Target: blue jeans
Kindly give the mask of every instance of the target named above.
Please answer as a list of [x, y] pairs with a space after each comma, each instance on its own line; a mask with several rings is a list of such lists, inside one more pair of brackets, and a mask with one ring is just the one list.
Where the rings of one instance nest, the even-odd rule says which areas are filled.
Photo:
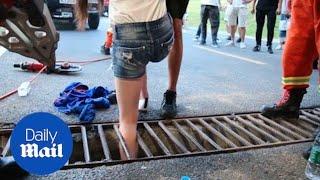
[[172, 20], [168, 14], [163, 17], [155, 21], [147, 22], [134, 23], [120, 24], [114, 26], [114, 37], [112, 57], [113, 57], [113, 66], [114, 76], [120, 78], [129, 79], [138, 78], [144, 75], [146, 71], [146, 65], [150, 62], [159, 62], [165, 58], [168, 54], [171, 48], [174, 39], [173, 34], [173, 29]]

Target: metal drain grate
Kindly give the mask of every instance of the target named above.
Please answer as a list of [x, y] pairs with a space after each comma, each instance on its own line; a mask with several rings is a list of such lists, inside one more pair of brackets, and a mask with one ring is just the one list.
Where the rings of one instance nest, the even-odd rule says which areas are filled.
[[[82, 125], [70, 125], [74, 140], [74, 149], [71, 157], [65, 167], [65, 169], [72, 168], [93, 167], [103, 165], [110, 165], [126, 163], [136, 161], [143, 161], [156, 159], [203, 155], [233, 152], [251, 149], [276, 146], [304, 142], [308, 142], [313, 140], [313, 133], [320, 124], [320, 108], [301, 110], [300, 120], [293, 121], [285, 120], [279, 120], [275, 121], [267, 118], [259, 114], [245, 114], [226, 116], [218, 116], [194, 118], [166, 120], [143, 122], [138, 122], [138, 134], [137, 139], [139, 147], [137, 159], [132, 159], [129, 155], [128, 151], [118, 129], [118, 124], [114, 123]], [[12, 128], [0, 129], [0, 151], [3, 156], [10, 156], [8, 140], [11, 134]], [[128, 160], [120, 160], [119, 145], [124, 151]]]

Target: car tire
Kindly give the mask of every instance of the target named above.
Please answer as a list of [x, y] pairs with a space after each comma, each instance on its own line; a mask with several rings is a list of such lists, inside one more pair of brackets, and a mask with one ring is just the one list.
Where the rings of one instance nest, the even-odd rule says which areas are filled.
[[97, 29], [99, 25], [100, 19], [99, 13], [89, 13], [88, 20], [88, 24], [90, 29]]

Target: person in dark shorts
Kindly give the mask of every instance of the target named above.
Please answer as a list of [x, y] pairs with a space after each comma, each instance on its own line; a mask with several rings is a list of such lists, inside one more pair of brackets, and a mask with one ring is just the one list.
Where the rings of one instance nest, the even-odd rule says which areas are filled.
[[183, 24], [183, 17], [186, 11], [189, 1], [190, 0], [166, 0], [168, 14], [169, 13], [173, 19], [174, 35], [174, 42], [171, 50], [168, 57], [169, 82], [167, 91], [164, 93], [164, 97], [161, 106], [161, 116], [164, 118], [171, 118], [177, 115], [176, 94], [176, 89], [182, 60], [183, 50], [182, 28]]

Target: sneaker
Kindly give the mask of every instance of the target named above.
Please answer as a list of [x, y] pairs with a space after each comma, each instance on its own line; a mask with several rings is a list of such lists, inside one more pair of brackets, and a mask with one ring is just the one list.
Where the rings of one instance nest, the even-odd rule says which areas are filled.
[[214, 41], [211, 46], [214, 48], [219, 48], [219, 44], [215, 41]]
[[146, 99], [140, 99], [139, 102], [138, 110], [142, 112], [146, 112], [147, 111], [148, 103], [148, 98], [144, 98]]
[[241, 42], [241, 38], [239, 38], [235, 41], [238, 43], [240, 43]]
[[235, 46], [234, 40], [233, 42], [232, 40], [230, 41], [224, 45], [228, 47]]
[[274, 49], [278, 50], [282, 50], [282, 45], [280, 44]]
[[160, 112], [162, 117], [165, 118], [171, 118], [175, 117], [177, 113], [176, 96], [176, 92], [169, 90], [168, 90], [164, 93], [164, 97], [161, 106]]
[[240, 48], [243, 49], [245, 49], [247, 47], [245, 43], [243, 42], [240, 43]]
[[206, 42], [201, 40], [199, 43], [199, 45], [205, 45], [206, 43]]
[[268, 47], [268, 51], [271, 55], [272, 54], [274, 53], [271, 45], [269, 45]]
[[283, 96], [282, 97], [278, 103], [272, 106], [263, 106], [261, 111], [263, 116], [265, 116], [269, 118], [289, 118], [298, 119], [299, 117], [299, 113], [300, 105], [302, 101], [303, 97], [306, 92], [306, 88], [299, 88], [301, 89], [284, 90]]
[[253, 49], [254, 52], [259, 52], [261, 50], [261, 46], [260, 45], [256, 45]]
[[229, 35], [226, 39], [229, 41], [231, 41], [231, 36]]
[[105, 55], [110, 55], [110, 48], [106, 48], [103, 44], [100, 49], [101, 53]]
[[115, 91], [111, 91], [111, 92], [107, 97], [107, 98], [109, 101], [111, 105], [113, 105], [117, 104], [116, 92]]
[[193, 40], [196, 42], [199, 41], [200, 36], [196, 35]]

